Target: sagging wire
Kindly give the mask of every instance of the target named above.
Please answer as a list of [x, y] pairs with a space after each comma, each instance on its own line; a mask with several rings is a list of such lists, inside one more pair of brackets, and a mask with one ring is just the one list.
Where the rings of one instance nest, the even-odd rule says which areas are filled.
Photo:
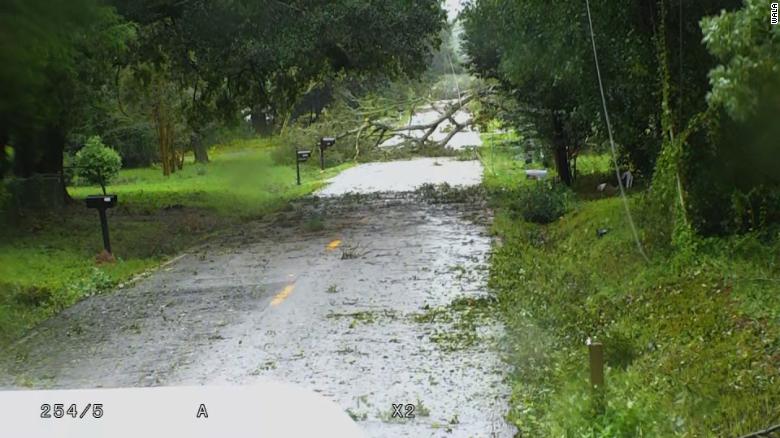
[[612, 130], [611, 122], [609, 116], [598, 58], [589, 0], [586, 0], [586, 5], [591, 39], [594, 58], [605, 119], [609, 137], [612, 155], [621, 196], [627, 217], [638, 251], [648, 263], [649, 259], [640, 240], [631, 212], [626, 195], [624, 185], [621, 176], [617, 157], [617, 153]]

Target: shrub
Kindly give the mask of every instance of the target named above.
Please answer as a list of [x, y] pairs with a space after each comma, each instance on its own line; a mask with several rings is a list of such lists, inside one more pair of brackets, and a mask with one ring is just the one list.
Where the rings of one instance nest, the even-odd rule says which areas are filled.
[[76, 153], [74, 163], [77, 168], [76, 174], [85, 181], [92, 184], [108, 183], [112, 179], [116, 177], [122, 165], [122, 161], [120, 155], [114, 150], [103, 144], [100, 136], [93, 136], [88, 139], [84, 147]]
[[569, 210], [573, 198], [570, 190], [562, 184], [550, 182], [541, 182], [534, 185], [522, 188], [516, 193], [516, 197], [512, 200], [510, 205], [513, 212], [521, 214], [523, 218], [527, 221], [539, 224], [548, 224], [553, 222], [560, 218]]
[[52, 297], [52, 290], [45, 287], [34, 287], [36, 286], [23, 287], [17, 286], [12, 289], [15, 289], [14, 299], [18, 304], [35, 307], [43, 305], [49, 301]]

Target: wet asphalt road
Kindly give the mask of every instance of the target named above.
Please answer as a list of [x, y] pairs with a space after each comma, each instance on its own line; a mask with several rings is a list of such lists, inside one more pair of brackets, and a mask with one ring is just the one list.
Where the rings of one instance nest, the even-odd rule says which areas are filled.
[[[115, 292], [87, 299], [41, 325], [3, 356], [2, 387], [72, 388], [247, 384], [267, 379], [289, 382], [317, 391], [341, 405], [371, 437], [508, 437], [514, 434], [504, 421], [509, 391], [497, 346], [502, 327], [490, 317], [480, 318], [468, 342], [460, 342], [458, 318], [435, 317], [437, 310], [452, 316], [460, 311], [446, 307], [457, 299], [485, 297], [490, 237], [488, 233], [489, 213], [480, 202], [433, 203], [418, 195], [387, 193], [379, 195], [312, 198], [297, 202], [292, 209], [217, 237], [141, 280]], [[393, 404], [414, 404], [415, 419], [393, 419]]]

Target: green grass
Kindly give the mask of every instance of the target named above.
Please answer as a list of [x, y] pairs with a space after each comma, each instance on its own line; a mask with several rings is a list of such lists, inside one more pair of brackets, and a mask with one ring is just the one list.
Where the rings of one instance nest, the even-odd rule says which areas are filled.
[[[191, 164], [168, 177], [163, 176], [161, 170], [152, 168], [123, 170], [119, 176], [109, 187], [109, 191], [118, 195], [121, 202], [136, 208], [154, 209], [173, 206], [185, 206], [211, 209], [222, 215], [248, 217], [256, 216], [278, 207], [289, 200], [309, 193], [321, 186], [324, 178], [332, 177], [346, 166], [329, 168], [323, 175], [317, 167], [314, 159], [302, 166], [302, 185], [297, 187], [295, 167], [278, 165], [273, 162], [271, 145], [268, 140], [253, 140], [219, 150], [208, 165]], [[69, 191], [73, 197], [80, 198], [99, 192], [99, 187], [74, 187]]]
[[588, 154], [582, 156], [577, 159], [577, 172], [582, 175], [605, 174], [614, 172], [614, 165], [611, 156], [608, 154]]
[[[321, 174], [312, 162], [302, 168], [302, 186], [296, 186], [294, 166], [275, 164], [271, 158], [273, 151], [269, 141], [254, 140], [216, 149], [208, 166], [186, 164], [183, 170], [165, 178], [159, 169], [124, 169], [107, 190], [119, 196], [119, 206], [109, 212], [112, 245], [117, 262], [97, 265], [94, 257], [102, 248], [99, 223], [96, 212], [84, 208], [81, 202], [57, 212], [28, 212], [14, 224], [4, 224], [0, 230], [0, 346], [14, 340], [35, 324], [87, 296], [107, 290], [157, 265], [212, 234], [283, 207], [291, 200], [310, 193], [347, 166], [332, 168]], [[69, 192], [76, 200], [100, 192], [98, 187], [70, 187]]]
[[[619, 198], [592, 199], [583, 195], [569, 214], [547, 226], [526, 223], [511, 212], [505, 192], [523, 183], [512, 164], [497, 162], [507, 175], [484, 175], [497, 209], [494, 230], [502, 243], [495, 248], [491, 262], [490, 286], [497, 294], [506, 324], [510, 363], [514, 366], [510, 420], [527, 436], [590, 436], [597, 437], [678, 436], [684, 437], [739, 436], [780, 422], [780, 236], [777, 232], [735, 237], [699, 239], [694, 249], [683, 253], [648, 240], [647, 225], [640, 220], [640, 231], [651, 251], [649, 264], [637, 253]], [[588, 380], [586, 338], [601, 340], [605, 346], [607, 366], [604, 414], [598, 415]], [[641, 212], [641, 194], [630, 197], [635, 213]], [[597, 237], [596, 229], [609, 229], [605, 237]], [[498, 160], [512, 160], [507, 153]], [[589, 171], [599, 172], [600, 164]]]
[[484, 168], [483, 185], [489, 189], [501, 190], [511, 189], [525, 181], [525, 164], [523, 160], [522, 137], [513, 132], [497, 134], [482, 134], [483, 146], [480, 152], [480, 159]]

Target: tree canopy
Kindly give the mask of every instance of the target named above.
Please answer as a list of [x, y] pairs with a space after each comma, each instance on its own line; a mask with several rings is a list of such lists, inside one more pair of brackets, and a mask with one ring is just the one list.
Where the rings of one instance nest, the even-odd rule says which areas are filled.
[[[96, 0], [57, 1], [34, 0], [13, 0], [4, 3], [0, 10], [0, 57], [3, 67], [0, 71], [0, 88], [3, 94], [0, 104], [0, 144], [14, 146], [14, 168], [18, 175], [27, 176], [35, 172], [56, 172], [62, 168], [62, 151], [68, 131], [79, 123], [93, 98], [110, 75], [108, 71], [113, 61], [114, 54], [123, 48], [124, 35], [129, 31], [110, 7], [103, 6]], [[0, 157], [0, 164], [7, 160], [3, 153]]]
[[[778, 28], [770, 26], [765, 3], [759, 1], [709, 0], [695, 3], [678, 0], [615, 2], [591, 0], [591, 7], [595, 38], [609, 110], [622, 165], [653, 181], [654, 191], [670, 206], [682, 199], [685, 214], [707, 233], [730, 229], [729, 218], [760, 210], [780, 212], [780, 202], [768, 195], [778, 183], [769, 168], [778, 161], [768, 139], [776, 138], [766, 114], [777, 113], [779, 50]], [[586, 5], [580, 2], [477, 0], [469, 4], [463, 14], [465, 47], [471, 72], [500, 83], [499, 114], [509, 124], [520, 127], [529, 120], [554, 158], [559, 177], [568, 184], [574, 179], [569, 166], [583, 147], [597, 147], [607, 138], [594, 62]], [[718, 196], [709, 195], [714, 184], [719, 187]], [[745, 221], [754, 223], [760, 219], [755, 216]]]
[[389, 76], [420, 74], [440, 42], [439, 32], [445, 24], [445, 14], [437, 0], [320, 1], [308, 0], [207, 1], [203, 0], [127, 0], [27, 1], [16, 0], [5, 2], [0, 11], [3, 44], [0, 54], [4, 67], [0, 79], [4, 94], [0, 107], [0, 143], [13, 145], [17, 175], [58, 171], [62, 166], [62, 148], [79, 123], [106, 124], [106, 119], [119, 120], [125, 116], [105, 114], [81, 114], [78, 108], [106, 108], [106, 101], [126, 93], [116, 87], [135, 85], [157, 99], [138, 100], [138, 114], [146, 112], [160, 142], [161, 151], [175, 142], [165, 136], [182, 134], [174, 128], [174, 118], [197, 137], [210, 123], [239, 120], [245, 108], [253, 108], [283, 124], [300, 98], [320, 80], [345, 71], [355, 75], [378, 73]]

